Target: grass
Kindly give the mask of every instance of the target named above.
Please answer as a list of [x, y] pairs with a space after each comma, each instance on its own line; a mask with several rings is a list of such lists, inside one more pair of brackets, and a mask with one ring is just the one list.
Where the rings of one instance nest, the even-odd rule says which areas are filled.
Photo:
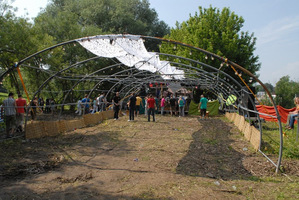
[[[263, 140], [262, 150], [268, 153], [275, 154], [279, 154], [280, 138], [279, 131], [278, 127], [275, 122], [267, 122], [263, 124], [263, 136], [262, 140]], [[283, 138], [283, 157], [286, 158], [292, 158], [299, 159], [299, 141], [296, 141], [297, 130], [298, 126], [296, 124], [294, 130], [290, 130], [283, 128], [284, 137]]]

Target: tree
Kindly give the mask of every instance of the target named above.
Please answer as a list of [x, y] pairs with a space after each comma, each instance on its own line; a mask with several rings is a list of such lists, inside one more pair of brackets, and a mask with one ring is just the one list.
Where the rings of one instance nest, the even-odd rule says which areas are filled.
[[52, 0], [52, 3], [48, 4], [44, 12], [37, 17], [35, 21], [35, 25], [42, 27], [44, 31], [56, 38], [57, 38], [57, 42], [61, 42], [79, 37], [105, 33], [121, 34], [125, 33], [155, 36], [162, 37], [169, 33], [169, 27], [162, 21], [158, 21], [158, 16], [155, 10], [150, 8], [148, 0], [67, 0]]
[[[264, 83], [264, 84], [268, 90], [271, 94], [274, 94], [275, 90], [274, 86], [270, 83]], [[262, 91], [260, 92], [265, 91], [263, 87], [261, 85], [257, 85], [259, 86], [256, 86], [256, 90], [257, 92]]]
[[[169, 32], [169, 27], [162, 21], [158, 21], [158, 16], [155, 10], [150, 8], [148, 0], [61, 0], [52, 0], [45, 9], [35, 19], [34, 24], [34, 28], [53, 37], [56, 43], [64, 42], [69, 40], [92, 35], [107, 34], [122, 34], [124, 33], [157, 36], [162, 37]], [[90, 56], [84, 49], [75, 47], [71, 45], [66, 45], [58, 58], [59, 63], [50, 62], [43, 59], [44, 64], [49, 65], [51, 70], [58, 70], [65, 66], [69, 66]], [[88, 74], [99, 69], [99, 67], [114, 64], [112, 60], [108, 61], [103, 59], [91, 64], [91, 62], [84, 64], [84, 67], [78, 67], [69, 71], [78, 74]], [[60, 80], [53, 80], [50, 85], [52, 90], [58, 87], [63, 90], [71, 88], [74, 83]], [[84, 86], [78, 86], [82, 90], [88, 90], [93, 86], [84, 83]], [[109, 85], [101, 84], [103, 88], [109, 88]], [[79, 98], [81, 94], [77, 93], [74, 98]], [[102, 75], [100, 73], [96, 75]]]
[[[53, 45], [53, 38], [47, 34], [36, 28], [25, 18], [19, 18], [14, 15], [15, 9], [4, 1], [0, 3], [0, 22], [1, 26], [0, 33], [0, 66], [1, 70], [5, 72], [9, 69], [12, 69], [13, 66], [22, 59], [46, 47]], [[44, 75], [40, 74], [37, 70], [28, 68], [23, 68], [21, 65], [20, 68], [21, 72], [29, 93], [36, 90], [41, 83]], [[17, 93], [22, 93], [23, 89], [18, 76], [14, 68], [3, 80], [3, 84], [7, 90]], [[38, 57], [30, 60], [27, 64], [31, 64], [40, 68], [42, 67], [41, 62], [42, 58]]]
[[277, 83], [275, 87], [276, 99], [275, 99], [277, 104], [278, 104], [285, 108], [293, 108], [294, 106], [294, 97], [299, 94], [299, 82], [290, 81], [290, 77], [288, 76], [283, 76]]
[[[194, 17], [190, 15], [190, 19], [180, 24], [177, 21], [176, 28], [172, 29], [170, 35], [165, 36], [168, 39], [175, 40], [201, 48], [226, 58], [240, 65], [251, 72], [252, 72], [255, 76], [260, 67], [260, 63], [258, 63], [258, 56], [254, 55], [256, 39], [253, 33], [251, 34], [241, 31], [244, 22], [244, 18], [237, 16], [234, 12], [230, 12], [229, 8], [225, 8], [221, 11], [218, 9], [212, 7], [205, 9], [199, 6], [199, 13], [196, 13]], [[162, 45], [161, 51], [174, 54], [181, 56], [188, 57], [192, 59], [207, 63], [213, 66], [220, 67], [220, 62], [216, 60], [206, 59], [204, 54], [195, 54], [184, 48], [174, 48], [168, 45]], [[229, 68], [225, 68], [224, 71], [228, 73], [232, 76], [238, 78], [233, 70]], [[249, 76], [242, 76], [249, 85], [251, 85], [255, 82], [249, 83]]]

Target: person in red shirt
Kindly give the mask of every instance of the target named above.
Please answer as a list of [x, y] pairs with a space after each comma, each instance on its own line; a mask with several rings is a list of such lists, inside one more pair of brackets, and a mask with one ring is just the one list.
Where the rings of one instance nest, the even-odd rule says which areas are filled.
[[17, 131], [18, 131], [22, 132], [23, 130], [24, 116], [26, 105], [26, 100], [22, 98], [22, 95], [20, 94], [19, 93], [18, 98], [16, 101], [17, 109], [16, 119]]
[[155, 100], [152, 95], [150, 95], [147, 101], [148, 109], [148, 120], [150, 123], [150, 115], [154, 116], [153, 117], [153, 122], [155, 122], [155, 110], [156, 106], [155, 102], [156, 104]]

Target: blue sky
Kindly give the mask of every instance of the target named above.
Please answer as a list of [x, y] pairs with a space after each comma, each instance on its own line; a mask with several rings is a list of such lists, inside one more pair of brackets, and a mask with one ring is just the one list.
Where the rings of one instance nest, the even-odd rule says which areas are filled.
[[[257, 40], [255, 55], [259, 56], [261, 64], [260, 75], [259, 79], [265, 83], [275, 84], [282, 76], [289, 75], [293, 81], [299, 81], [299, 0], [252, 0], [248, 1], [234, 0], [149, 0], [151, 7], [155, 9], [159, 15], [159, 19], [164, 21], [171, 27], [175, 26], [176, 21], [181, 22], [188, 20], [190, 15], [194, 16], [197, 11], [199, 6], [206, 8], [211, 5], [220, 9], [224, 7], [228, 7], [239, 16], [242, 16], [245, 20], [243, 31], [247, 31], [254, 34]], [[22, 16], [26, 11], [30, 17], [35, 17], [41, 9], [46, 6], [48, 0], [26, 0], [26, 4], [23, 0], [16, 0], [12, 5], [19, 8], [17, 15]]]

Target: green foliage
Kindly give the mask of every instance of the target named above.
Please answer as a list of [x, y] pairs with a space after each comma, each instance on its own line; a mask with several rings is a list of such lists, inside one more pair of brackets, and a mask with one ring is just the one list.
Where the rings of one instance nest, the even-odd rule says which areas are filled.
[[[220, 56], [225, 57], [234, 62], [240, 65], [254, 74], [260, 69], [260, 63], [258, 63], [258, 56], [254, 55], [256, 39], [253, 34], [249, 34], [248, 32], [240, 32], [244, 22], [244, 18], [237, 16], [234, 12], [230, 12], [229, 8], [225, 8], [221, 11], [218, 9], [212, 7], [205, 9], [199, 6], [199, 13], [196, 13], [195, 16], [190, 16], [189, 20], [180, 24], [178, 23], [176, 29], [171, 29], [171, 33], [165, 38], [178, 41], [198, 47], [214, 53]], [[206, 63], [207, 63], [213, 66], [220, 66], [220, 62], [215, 60], [206, 60], [204, 54], [192, 54], [187, 49], [180, 47], [177, 48], [172, 45], [165, 45], [167, 44], [161, 46], [161, 51], [186, 57]], [[233, 71], [229, 68], [225, 68], [224, 71], [237, 78]], [[249, 76], [242, 76], [248, 84]]]
[[[27, 57], [35, 52], [48, 46], [53, 43], [51, 37], [37, 29], [33, 28], [31, 24], [25, 19], [16, 17], [13, 13], [13, 9], [9, 6], [2, 2], [0, 8], [0, 13], [4, 13], [0, 17], [1, 24], [0, 35], [0, 67], [3, 72], [9, 69], [13, 66], [15, 62], [19, 62], [23, 58]], [[13, 92], [18, 93], [22, 93], [22, 87], [19, 80], [16, 70], [12, 70], [3, 80], [3, 84], [6, 89]], [[24, 79], [35, 81], [38, 80], [34, 74], [31, 74], [31, 78], [25, 76]], [[30, 90], [31, 83], [29, 87]]]
[[8, 98], [8, 93], [1, 93], [0, 91], [0, 105], [2, 105], [4, 99]]
[[[274, 94], [275, 90], [274, 86], [270, 83], [264, 83], [264, 84], [268, 90], [271, 94]], [[256, 86], [256, 92], [260, 92], [265, 91], [263, 87], [261, 85], [257, 85], [259, 86]]]
[[295, 106], [294, 103], [294, 97], [299, 94], [299, 82], [297, 82], [291, 81], [289, 76], [284, 76], [278, 81], [275, 87], [276, 99], [276, 103], [280, 105], [285, 108], [292, 108]]
[[147, 0], [139, 1], [141, 0], [69, 0], [57, 1], [53, 0], [47, 7], [44, 12], [39, 15], [35, 20], [36, 26], [40, 26], [47, 34], [54, 36], [57, 40], [59, 42], [85, 36], [107, 33], [120, 34], [126, 33], [164, 37], [163, 36], [169, 33], [169, 27], [162, 21], [158, 21], [158, 16], [155, 10], [150, 8]]

